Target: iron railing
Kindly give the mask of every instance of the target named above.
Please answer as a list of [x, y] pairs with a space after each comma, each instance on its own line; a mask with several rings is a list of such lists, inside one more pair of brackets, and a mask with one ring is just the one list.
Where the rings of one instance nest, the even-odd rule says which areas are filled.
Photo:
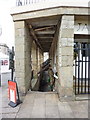
[[38, 3], [46, 1], [47, 0], [16, 0], [16, 6], [20, 6], [27, 5], [31, 4]]
[[86, 43], [76, 43], [74, 47], [75, 47], [74, 50], [74, 57], [75, 61], [74, 70], [74, 80], [75, 94], [90, 94], [90, 44]]

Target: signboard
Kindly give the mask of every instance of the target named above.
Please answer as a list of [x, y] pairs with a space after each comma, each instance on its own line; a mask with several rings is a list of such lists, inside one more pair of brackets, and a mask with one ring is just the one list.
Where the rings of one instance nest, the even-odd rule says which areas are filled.
[[74, 32], [74, 34], [79, 34], [90, 35], [90, 26], [88, 22], [89, 21], [75, 21]]
[[14, 103], [16, 103], [16, 82], [10, 81], [8, 81], [8, 88], [9, 96], [9, 100]]

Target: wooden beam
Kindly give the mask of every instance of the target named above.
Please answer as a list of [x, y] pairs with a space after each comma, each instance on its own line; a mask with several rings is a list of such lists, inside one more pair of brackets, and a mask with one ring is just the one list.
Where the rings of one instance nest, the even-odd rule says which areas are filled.
[[53, 39], [51, 38], [41, 38], [43, 39], [40, 38], [37, 40], [42, 41], [53, 41]]
[[43, 26], [39, 28], [37, 28], [33, 31], [37, 32], [35, 31], [41, 31], [49, 29], [54, 29], [56, 27], [54, 26], [46, 26], [48, 27]]
[[[60, 16], [56, 17], [58, 16], [56, 16], [52, 17], [51, 18], [49, 17], [43, 18], [39, 19], [41, 18], [38, 19], [28, 20], [28, 23], [31, 24], [32, 24], [33, 28], [41, 27], [46, 26], [44, 27], [50, 26], [57, 25], [58, 21], [60, 18]], [[55, 17], [55, 18], [54, 19], [54, 17]]]
[[44, 48], [48, 48], [52, 45], [50, 43], [47, 47], [47, 43], [46, 45], [41, 43], [43, 49]]
[[46, 31], [37, 31], [34, 33], [39, 34], [54, 34], [55, 32], [55, 30], [48, 30]]
[[38, 41], [38, 40], [33, 29], [31, 25], [29, 25], [30, 27], [30, 31], [36, 43], [43, 52], [43, 49]]
[[52, 43], [51, 39], [50, 41], [45, 40], [47, 41], [43, 41], [39, 40], [40, 43], [46, 43], [47, 44]]
[[74, 34], [74, 38], [77, 39], [90, 39], [90, 35], [88, 35], [82, 34], [84, 35], [78, 34]]
[[55, 34], [37, 34], [36, 32], [36, 34], [38, 38], [41, 37], [52, 37], [53, 39], [54, 35]]
[[50, 37], [46, 36], [38, 36], [38, 39], [53, 39], [53, 36]]

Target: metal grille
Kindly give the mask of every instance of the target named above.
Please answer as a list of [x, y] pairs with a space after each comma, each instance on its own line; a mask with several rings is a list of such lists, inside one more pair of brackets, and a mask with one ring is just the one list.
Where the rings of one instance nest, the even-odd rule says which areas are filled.
[[74, 48], [74, 89], [75, 87], [74, 91], [75, 89], [75, 94], [90, 94], [90, 44], [86, 43], [75, 43]]

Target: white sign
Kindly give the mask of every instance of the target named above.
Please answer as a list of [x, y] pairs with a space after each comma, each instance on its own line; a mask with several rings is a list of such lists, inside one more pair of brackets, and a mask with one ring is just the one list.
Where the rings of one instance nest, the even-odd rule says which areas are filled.
[[89, 26], [88, 21], [76, 21], [75, 24], [74, 30], [74, 34], [84, 34], [89, 35], [90, 33], [90, 24]]
[[10, 89], [10, 101], [15, 102], [13, 103], [17, 102], [15, 100], [15, 94], [14, 90]]

